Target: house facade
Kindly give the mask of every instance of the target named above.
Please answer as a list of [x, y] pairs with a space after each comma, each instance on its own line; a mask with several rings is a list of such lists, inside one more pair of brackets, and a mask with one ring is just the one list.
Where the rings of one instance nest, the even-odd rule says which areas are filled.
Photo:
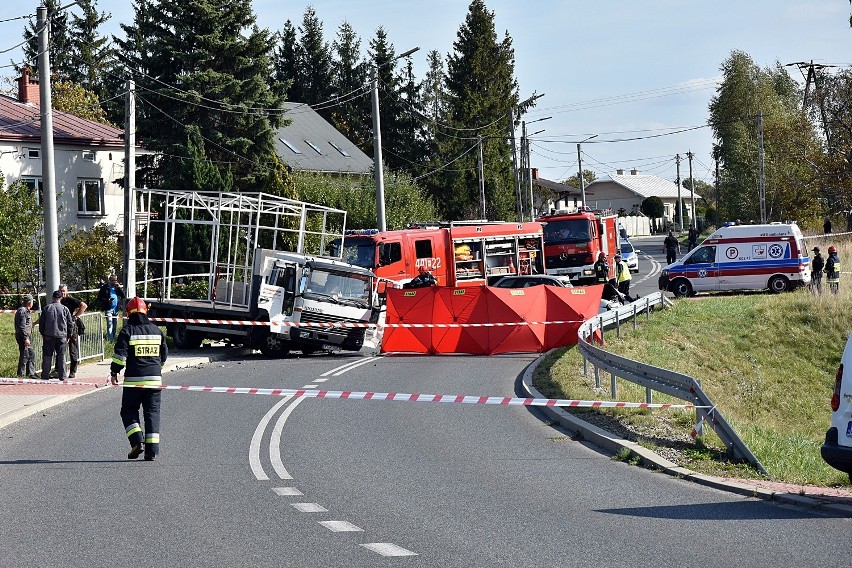
[[[123, 178], [124, 143], [122, 130], [54, 110], [52, 115], [54, 135], [54, 157], [58, 224], [60, 231], [76, 228], [89, 229], [100, 223], [105, 223], [115, 230], [122, 231], [124, 203]], [[0, 96], [0, 169], [5, 177], [6, 186], [21, 180], [42, 198], [43, 182], [43, 160], [41, 144], [41, 127], [38, 82], [31, 79], [26, 69], [18, 81], [18, 98]]]

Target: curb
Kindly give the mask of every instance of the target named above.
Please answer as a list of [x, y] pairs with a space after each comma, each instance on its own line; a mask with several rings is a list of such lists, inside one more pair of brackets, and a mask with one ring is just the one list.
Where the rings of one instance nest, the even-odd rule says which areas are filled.
[[[106, 391], [110, 388], [93, 388], [75, 394], [47, 396], [41, 400], [36, 401], [6, 413], [0, 416], [0, 429], [10, 425], [22, 419], [44, 411], [52, 407], [92, 393]], [[167, 363], [162, 369], [162, 374], [220, 360], [229, 358], [236, 355], [244, 355], [252, 352], [248, 349], [229, 350], [225, 353], [218, 353], [207, 356], [189, 358], [172, 363]]]
[[[717, 489], [745, 496], [792, 505], [844, 517], [852, 517], [852, 505], [838, 503], [816, 497], [775, 491], [746, 483], [730, 481], [714, 476], [699, 473], [670, 462], [651, 450], [631, 441], [617, 437], [602, 429], [586, 422], [559, 407], [538, 407], [547, 415], [566, 429], [580, 435], [582, 439], [614, 454], [626, 449], [639, 458], [642, 465], [649, 468], [656, 469], [666, 474]], [[532, 375], [547, 354], [543, 354], [524, 369], [521, 382], [529, 396], [537, 398], [546, 398], [532, 385]]]

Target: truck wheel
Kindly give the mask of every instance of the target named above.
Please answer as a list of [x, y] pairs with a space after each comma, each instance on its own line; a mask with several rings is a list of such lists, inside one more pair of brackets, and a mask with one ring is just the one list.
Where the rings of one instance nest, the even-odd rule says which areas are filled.
[[677, 279], [670, 285], [670, 289], [676, 297], [684, 297], [692, 295], [693, 291], [691, 285], [687, 280], [683, 279]]
[[789, 288], [789, 283], [786, 277], [778, 275], [771, 277], [768, 283], [768, 287], [771, 293], [779, 293], [787, 291]]
[[283, 356], [289, 353], [289, 344], [275, 334], [270, 333], [264, 337], [259, 347], [262, 354], [266, 356]]
[[182, 323], [178, 323], [173, 326], [171, 332], [175, 347], [178, 349], [197, 349], [202, 344], [203, 338], [202, 334], [196, 331], [188, 330], [186, 324]]

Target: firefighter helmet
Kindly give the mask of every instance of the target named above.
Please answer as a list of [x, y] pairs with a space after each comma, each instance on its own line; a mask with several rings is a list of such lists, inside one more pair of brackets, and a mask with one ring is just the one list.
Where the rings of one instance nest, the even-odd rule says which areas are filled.
[[828, 252], [829, 254], [836, 253], [837, 251], [836, 247], [833, 245], [832, 245], [828, 247]]
[[138, 297], [134, 297], [129, 300], [126, 305], [126, 312], [128, 316], [137, 313], [142, 313], [147, 314], [147, 306], [143, 299]]

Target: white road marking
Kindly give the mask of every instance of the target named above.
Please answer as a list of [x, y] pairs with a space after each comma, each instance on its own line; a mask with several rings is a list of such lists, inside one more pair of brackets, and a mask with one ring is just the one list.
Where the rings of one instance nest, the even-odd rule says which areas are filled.
[[302, 496], [303, 494], [301, 491], [294, 487], [277, 487], [272, 489], [277, 495], [282, 496]]
[[278, 418], [271, 434], [269, 450], [270, 460], [272, 467], [281, 480], [286, 480], [293, 479], [287, 471], [283, 464], [280, 453], [282, 432], [285, 424], [290, 415], [297, 406], [306, 399], [301, 397], [294, 400], [292, 404], [284, 410]]
[[266, 474], [260, 462], [260, 448], [263, 435], [268, 424], [272, 417], [282, 405], [284, 405], [292, 396], [286, 396], [266, 413], [259, 423], [252, 437], [250, 445], [249, 461], [251, 469], [257, 480], [268, 480], [269, 478]]
[[329, 380], [328, 378], [319, 378], [314, 380], [315, 383], [321, 383], [325, 382]]
[[318, 388], [318, 385], [314, 384], [303, 385], [302, 389], [314, 389]]
[[301, 512], [308, 513], [327, 512], [327, 509], [316, 503], [291, 503], [292, 506]]
[[334, 532], [353, 532], [362, 531], [364, 530], [346, 521], [319, 521], [319, 525], [320, 524], [325, 527]]
[[651, 264], [651, 269], [649, 273], [637, 281], [636, 284], [638, 284], [657, 276], [661, 270], [661, 264], [649, 255], [645, 255], [645, 257]]
[[413, 556], [418, 554], [408, 550], [392, 543], [368, 543], [359, 545], [361, 546], [386, 557], [395, 556]]
[[332, 375], [337, 376], [349, 370], [356, 367], [364, 364], [368, 362], [374, 358], [359, 358], [349, 362], [331, 370], [324, 373], [319, 376], [326, 377]]

